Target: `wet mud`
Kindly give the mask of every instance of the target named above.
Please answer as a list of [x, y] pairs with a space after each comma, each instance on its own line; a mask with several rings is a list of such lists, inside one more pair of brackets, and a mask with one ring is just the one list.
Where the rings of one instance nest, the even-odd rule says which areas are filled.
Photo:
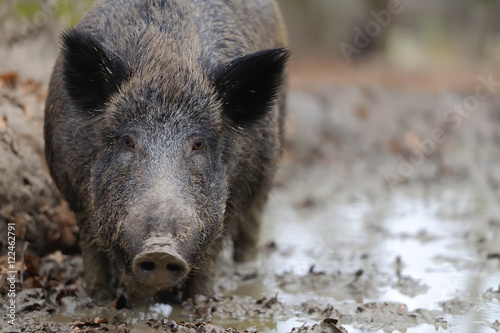
[[[197, 296], [179, 304], [140, 304], [133, 308], [124, 308], [122, 299], [100, 307], [85, 295], [83, 283], [84, 268], [77, 246], [77, 231], [72, 214], [56, 192], [44, 164], [41, 131], [46, 85], [18, 78], [11, 82], [4, 77], [0, 84], [0, 170], [0, 226], [3, 254], [6, 248], [4, 227], [9, 222], [16, 222], [17, 248], [17, 314], [15, 327], [9, 327], [2, 316], [0, 326], [3, 332], [391, 332], [500, 332], [500, 175], [498, 146], [500, 142], [500, 97], [496, 91], [465, 118], [449, 111], [475, 93], [477, 75], [472, 77], [469, 84], [451, 89], [431, 89], [387, 82], [377, 85], [342, 82], [322, 84], [296, 79], [301, 73], [292, 71], [292, 86], [289, 94], [286, 147], [274, 188], [265, 212], [259, 258], [256, 262], [235, 265], [228, 250], [222, 254], [215, 293], [212, 297]], [[0, 258], [2, 313], [7, 309], [6, 256]], [[435, 131], [440, 131], [439, 142], [435, 141]]]

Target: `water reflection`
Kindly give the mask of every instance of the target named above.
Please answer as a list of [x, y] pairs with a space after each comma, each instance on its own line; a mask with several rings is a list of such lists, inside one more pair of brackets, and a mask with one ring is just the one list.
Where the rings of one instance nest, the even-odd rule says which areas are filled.
[[[448, 332], [493, 332], [493, 328], [485, 327], [500, 318], [500, 298], [485, 297], [486, 291], [500, 289], [500, 264], [498, 259], [486, 259], [488, 249], [495, 250], [497, 245], [493, 239], [500, 237], [498, 229], [490, 230], [488, 222], [488, 208], [484, 203], [478, 204], [478, 194], [460, 187], [442, 192], [429, 190], [418, 192], [403, 189], [394, 193], [387, 193], [375, 199], [358, 197], [354, 201], [349, 194], [339, 194], [327, 204], [317, 204], [312, 211], [304, 210], [289, 198], [301, 198], [314, 197], [314, 192], [328, 186], [320, 179], [329, 179], [316, 176], [320, 180], [308, 179], [312, 184], [307, 187], [293, 186], [275, 194], [266, 213], [267, 221], [263, 242], [274, 240], [278, 243], [278, 252], [262, 258], [266, 268], [281, 276], [289, 271], [300, 276], [306, 276], [312, 269], [330, 274], [351, 272], [361, 269], [369, 276], [376, 291], [368, 289], [357, 299], [337, 290], [287, 289], [277, 285], [266, 284], [273, 291], [279, 291], [283, 302], [300, 302], [306, 300], [322, 298], [335, 305], [347, 302], [400, 302], [406, 304], [409, 311], [424, 309], [442, 311], [441, 322], [409, 328], [406, 332], [432, 332], [444, 330]], [[290, 332], [286, 322], [279, 322], [276, 327], [277, 332]], [[345, 323], [349, 332], [357, 332], [356, 323]], [[346, 284], [331, 285], [337, 288], [346, 288]]]

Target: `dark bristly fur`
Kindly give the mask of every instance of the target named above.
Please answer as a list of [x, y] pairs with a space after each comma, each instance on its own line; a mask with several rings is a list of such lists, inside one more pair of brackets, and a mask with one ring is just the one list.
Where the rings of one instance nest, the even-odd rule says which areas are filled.
[[[234, 243], [234, 259], [240, 261], [252, 259], [255, 255], [261, 217], [282, 147], [286, 66], [289, 52], [286, 48], [286, 35], [276, 3], [272, 0], [98, 0], [75, 28], [62, 35], [63, 47], [52, 75], [45, 112], [46, 157], [53, 178], [77, 215], [86, 272], [87, 292], [100, 302], [115, 297], [120, 287], [135, 299], [183, 292], [183, 296], [212, 293], [214, 272], [224, 235], [231, 236]], [[153, 275], [151, 262], [140, 261], [155, 257], [155, 264], [175, 263], [166, 275]]]

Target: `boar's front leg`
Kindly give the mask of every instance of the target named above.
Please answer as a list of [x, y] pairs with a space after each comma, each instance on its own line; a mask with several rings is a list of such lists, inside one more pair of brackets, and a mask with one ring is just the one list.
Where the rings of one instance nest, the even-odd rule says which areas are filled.
[[81, 245], [81, 249], [85, 269], [86, 267], [85, 276], [86, 290], [90, 297], [100, 304], [106, 304], [114, 299], [116, 291], [113, 285], [113, 277], [111, 269], [111, 264], [106, 253], [103, 252], [95, 242], [96, 236], [88, 229], [89, 221], [85, 219], [79, 219]]
[[257, 258], [258, 251], [257, 250], [257, 245], [260, 234], [260, 227], [263, 208], [265, 201], [260, 201], [249, 207], [246, 211], [242, 211], [236, 214], [235, 219], [235, 232], [233, 235], [234, 250], [233, 257], [236, 262], [244, 262], [254, 260]]
[[221, 247], [221, 243], [216, 244], [210, 249], [205, 261], [198, 267], [196, 269], [185, 283], [184, 288], [183, 298], [186, 299], [195, 295], [201, 295], [210, 296], [214, 294], [215, 274], [217, 269], [219, 258], [219, 254]]

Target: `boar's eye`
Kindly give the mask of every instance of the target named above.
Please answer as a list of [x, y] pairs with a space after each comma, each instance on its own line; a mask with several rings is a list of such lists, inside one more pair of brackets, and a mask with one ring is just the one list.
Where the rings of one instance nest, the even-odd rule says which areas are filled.
[[122, 138], [123, 145], [128, 149], [133, 149], [135, 148], [135, 144], [132, 138], [128, 136], [126, 136]]
[[205, 146], [204, 140], [198, 139], [194, 141], [192, 145], [192, 149], [193, 151], [197, 151], [202, 150]]

